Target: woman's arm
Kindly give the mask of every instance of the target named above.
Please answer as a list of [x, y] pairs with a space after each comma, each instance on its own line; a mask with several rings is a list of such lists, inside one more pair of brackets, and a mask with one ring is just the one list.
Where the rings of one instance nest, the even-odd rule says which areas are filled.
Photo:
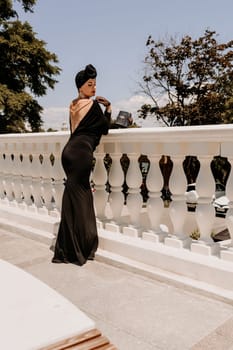
[[96, 98], [97, 102], [101, 104], [105, 107], [106, 107], [104, 114], [105, 116], [108, 120], [110, 123], [112, 110], [111, 103], [111, 102], [105, 98], [100, 96], [97, 96]]

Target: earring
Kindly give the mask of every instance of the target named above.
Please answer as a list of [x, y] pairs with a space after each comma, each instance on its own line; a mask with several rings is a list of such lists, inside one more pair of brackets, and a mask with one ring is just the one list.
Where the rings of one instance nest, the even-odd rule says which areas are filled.
[[85, 96], [80, 89], [79, 94], [79, 98], [81, 98], [81, 99], [85, 98]]

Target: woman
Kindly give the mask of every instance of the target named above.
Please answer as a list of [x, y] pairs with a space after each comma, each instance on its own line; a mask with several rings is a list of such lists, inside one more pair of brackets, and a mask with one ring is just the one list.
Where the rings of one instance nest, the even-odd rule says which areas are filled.
[[[69, 140], [65, 146], [62, 153], [62, 164], [67, 177], [62, 201], [61, 220], [55, 246], [54, 256], [51, 262], [58, 263], [72, 263], [82, 266], [88, 259], [93, 261], [98, 245], [98, 240], [95, 213], [93, 203], [93, 197], [89, 181], [93, 163], [93, 153], [100, 140], [102, 134], [106, 135], [109, 129], [111, 113], [111, 105], [109, 101], [102, 97], [96, 97], [95, 101], [91, 98], [96, 94], [96, 69], [91, 65], [87, 65], [85, 69], [79, 72], [76, 76], [75, 80], [78, 91], [78, 97], [70, 104], [70, 126], [71, 134]], [[99, 104], [102, 104], [105, 108], [104, 113]]]

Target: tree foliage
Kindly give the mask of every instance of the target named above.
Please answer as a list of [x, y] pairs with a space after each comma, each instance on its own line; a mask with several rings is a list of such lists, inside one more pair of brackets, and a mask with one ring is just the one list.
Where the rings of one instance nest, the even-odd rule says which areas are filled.
[[[0, 133], [13, 132], [22, 132], [26, 131], [26, 122], [30, 125], [32, 131], [39, 131], [42, 124], [41, 114], [42, 108], [35, 98], [45, 95], [48, 88], [54, 88], [56, 81], [54, 76], [59, 74], [60, 68], [56, 64], [58, 60], [56, 55], [45, 49], [46, 43], [36, 38], [36, 35], [28, 22], [23, 23], [19, 21], [17, 12], [14, 10], [12, 1], [8, 0], [0, 0], [0, 49], [1, 53], [0, 58]], [[32, 12], [35, 4], [37, 0], [18, 0], [21, 4], [24, 10]]]
[[226, 43], [217, 43], [217, 35], [215, 31], [206, 30], [203, 35], [197, 39], [193, 39], [189, 36], [184, 36], [178, 44], [176, 38], [170, 37], [168, 42], [154, 41], [150, 35], [146, 44], [148, 49], [148, 53], [145, 59], [145, 73], [141, 87], [144, 93], [151, 98], [151, 104], [144, 104], [139, 111], [140, 117], [145, 118], [150, 114], [154, 116], [168, 126], [194, 125], [211, 124], [232, 123], [233, 117], [233, 40]]

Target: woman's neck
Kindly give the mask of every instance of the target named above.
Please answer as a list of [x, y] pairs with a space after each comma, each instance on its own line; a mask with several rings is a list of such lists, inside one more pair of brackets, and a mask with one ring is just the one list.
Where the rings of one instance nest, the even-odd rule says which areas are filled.
[[90, 99], [90, 97], [85, 95], [81, 93], [79, 93], [78, 98], [78, 100], [83, 99]]

